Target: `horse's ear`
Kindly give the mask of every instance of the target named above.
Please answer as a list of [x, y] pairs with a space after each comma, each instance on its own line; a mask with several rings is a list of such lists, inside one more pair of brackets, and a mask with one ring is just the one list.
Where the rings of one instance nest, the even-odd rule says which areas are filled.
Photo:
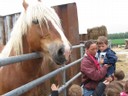
[[28, 5], [25, 0], [23, 0], [23, 3], [22, 4], [25, 10], [27, 10]]

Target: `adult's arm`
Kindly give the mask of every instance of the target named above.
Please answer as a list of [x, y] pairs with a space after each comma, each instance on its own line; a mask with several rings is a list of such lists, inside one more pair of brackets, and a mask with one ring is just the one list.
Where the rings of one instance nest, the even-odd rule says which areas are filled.
[[102, 82], [100, 82], [91, 96], [102, 96], [106, 87], [106, 85]]
[[94, 63], [91, 63], [93, 62], [89, 60], [85, 58], [84, 58], [81, 63], [81, 72], [86, 75], [89, 79], [96, 81], [102, 80], [105, 76], [107, 72], [108, 66], [106, 66], [106, 63], [102, 68], [101, 66], [100, 70], [97, 69]]

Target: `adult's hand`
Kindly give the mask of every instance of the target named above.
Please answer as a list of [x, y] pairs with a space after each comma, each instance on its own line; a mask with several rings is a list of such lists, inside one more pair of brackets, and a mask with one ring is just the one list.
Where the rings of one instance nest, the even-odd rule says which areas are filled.
[[106, 85], [109, 85], [110, 81], [106, 80], [102, 82]]
[[110, 64], [104, 64], [104, 66], [109, 67], [112, 65]]

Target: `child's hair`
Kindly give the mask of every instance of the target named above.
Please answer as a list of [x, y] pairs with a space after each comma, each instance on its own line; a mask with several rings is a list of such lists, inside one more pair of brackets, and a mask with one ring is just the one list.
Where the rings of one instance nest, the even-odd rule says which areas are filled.
[[125, 83], [124, 88], [125, 92], [128, 93], [128, 79]]
[[122, 70], [116, 70], [114, 74], [114, 75], [117, 79], [118, 80], [123, 80], [125, 76], [124, 71]]
[[91, 39], [91, 40], [86, 41], [85, 44], [85, 48], [88, 49], [90, 48], [91, 44], [96, 44], [96, 41], [95, 41]]
[[82, 96], [82, 90], [80, 86], [76, 84], [74, 84], [69, 88], [68, 92], [68, 96]]
[[123, 85], [118, 81], [113, 81], [106, 87], [105, 91], [105, 95], [108, 96], [120, 96], [120, 92], [124, 91], [123, 90]]
[[97, 40], [97, 44], [100, 45], [100, 44], [104, 44], [108, 45], [108, 41], [107, 37], [103, 36], [99, 36]]

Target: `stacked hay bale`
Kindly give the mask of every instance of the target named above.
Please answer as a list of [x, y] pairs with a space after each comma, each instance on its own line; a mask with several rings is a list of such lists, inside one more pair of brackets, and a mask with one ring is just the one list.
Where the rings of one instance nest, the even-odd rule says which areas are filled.
[[103, 26], [90, 28], [87, 29], [88, 39], [92, 39], [97, 40], [98, 37], [101, 36], [107, 36], [107, 30], [106, 26], [102, 25]]
[[128, 39], [125, 39], [125, 49], [128, 49]]

